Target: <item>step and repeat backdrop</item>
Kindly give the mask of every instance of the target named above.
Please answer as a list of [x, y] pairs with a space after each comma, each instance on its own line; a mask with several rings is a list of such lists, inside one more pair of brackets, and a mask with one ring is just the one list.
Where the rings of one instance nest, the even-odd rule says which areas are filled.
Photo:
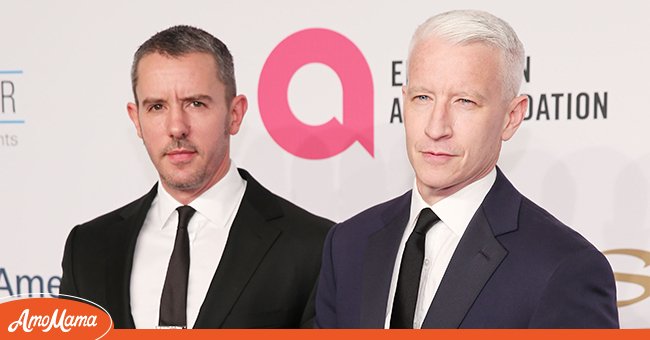
[[[133, 100], [129, 75], [133, 52], [151, 35], [174, 24], [189, 24], [203, 28], [223, 40], [233, 53], [239, 92], [248, 95], [249, 107], [241, 132], [233, 138], [232, 159], [271, 190], [320, 215], [339, 222], [372, 205], [407, 191], [414, 179], [405, 153], [401, 91], [405, 79], [408, 42], [414, 29], [429, 16], [452, 9], [470, 8], [487, 10], [511, 23], [526, 46], [527, 63], [523, 90], [531, 99], [525, 122], [511, 141], [505, 143], [499, 165], [519, 190], [585, 236], [607, 256], [616, 274], [621, 325], [626, 328], [650, 328], [650, 84], [649, 2], [641, 1], [607, 2], [577, 1], [376, 1], [136, 1], [7, 1], [1, 3], [0, 43], [0, 298], [19, 293], [58, 292], [64, 241], [71, 228], [143, 195], [158, 178], [127, 115], [126, 103]], [[285, 122], [291, 129], [278, 129], [277, 122]]]

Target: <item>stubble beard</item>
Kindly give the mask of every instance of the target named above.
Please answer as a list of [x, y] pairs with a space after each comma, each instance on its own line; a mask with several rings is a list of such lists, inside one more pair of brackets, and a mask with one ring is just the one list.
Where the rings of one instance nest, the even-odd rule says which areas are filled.
[[[182, 179], [174, 177], [174, 169], [171, 169], [167, 174], [159, 170], [158, 172], [161, 179], [169, 188], [180, 191], [191, 191], [200, 188], [209, 178], [213, 174], [208, 174], [208, 169], [205, 167], [196, 169], [194, 173], [188, 174], [189, 178]], [[174, 139], [163, 151], [163, 155], [172, 150], [182, 148], [194, 151], [198, 153], [198, 150], [195, 145], [185, 139]], [[230, 134], [229, 130], [230, 122], [229, 116], [226, 116], [226, 123], [223, 132], [224, 136], [229, 136]]]
[[[168, 171], [159, 171], [159, 175], [161, 179], [169, 188], [180, 191], [187, 191], [196, 189], [202, 185], [206, 178], [206, 168], [198, 168], [192, 173], [190, 173], [185, 176], [177, 176], [177, 170], [173, 167]], [[163, 155], [172, 150], [177, 149], [184, 149], [198, 152], [196, 147], [191, 143], [184, 139], [175, 139], [163, 150]], [[192, 166], [189, 163], [188, 166]]]
[[189, 178], [177, 178], [172, 174], [160, 174], [162, 181], [169, 187], [179, 191], [188, 191], [193, 190], [198, 188], [202, 185], [205, 180], [206, 174], [205, 170], [195, 173], [189, 174]]

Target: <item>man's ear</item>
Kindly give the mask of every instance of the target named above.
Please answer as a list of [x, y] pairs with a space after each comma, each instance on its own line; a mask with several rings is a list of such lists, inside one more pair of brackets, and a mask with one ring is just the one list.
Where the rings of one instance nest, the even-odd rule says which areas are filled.
[[138, 108], [137, 104], [133, 103], [128, 103], [127, 106], [127, 110], [129, 117], [135, 126], [138, 137], [142, 138], [142, 133], [139, 118], [138, 112]]
[[228, 127], [228, 131], [230, 135], [234, 135], [238, 133], [248, 106], [247, 98], [243, 95], [238, 95], [231, 100], [230, 111], [230, 126]]
[[503, 127], [501, 139], [505, 141], [509, 140], [515, 133], [523, 121], [524, 117], [528, 108], [528, 97], [525, 95], [521, 95], [514, 98], [510, 103], [508, 107], [508, 112], [504, 119], [504, 127]]

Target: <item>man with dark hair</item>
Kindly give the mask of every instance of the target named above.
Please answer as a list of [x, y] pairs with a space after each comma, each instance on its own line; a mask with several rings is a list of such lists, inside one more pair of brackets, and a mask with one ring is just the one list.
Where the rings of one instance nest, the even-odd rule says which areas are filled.
[[60, 292], [90, 300], [107, 309], [117, 328], [293, 328], [310, 326], [313, 315], [313, 293], [319, 269], [322, 244], [331, 222], [311, 214], [265, 189], [245, 170], [237, 169], [230, 158], [230, 137], [238, 132], [247, 108], [245, 95], [237, 95], [232, 57], [223, 43], [205, 31], [190, 26], [176, 26], [158, 33], [143, 44], [135, 54], [132, 69], [132, 83], [135, 101], [127, 105], [128, 113], [159, 175], [160, 181], [143, 197], [123, 207], [74, 228], [67, 239], [63, 261], [63, 275]]

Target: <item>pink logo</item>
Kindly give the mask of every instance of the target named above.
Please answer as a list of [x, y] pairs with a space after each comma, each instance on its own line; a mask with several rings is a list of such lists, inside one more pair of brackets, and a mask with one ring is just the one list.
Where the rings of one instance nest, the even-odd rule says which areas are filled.
[[[346, 37], [334, 31], [325, 29], [307, 29], [295, 33], [283, 40], [271, 53], [266, 61], [260, 76], [258, 92], [259, 107], [262, 120], [271, 136], [282, 148], [296, 156], [308, 159], [322, 159], [334, 156], [342, 152], [357, 141], [374, 157], [373, 134], [373, 86], [371, 73], [368, 64], [360, 50]], [[326, 65], [337, 73], [342, 85], [343, 101], [343, 122], [333, 118], [323, 125], [314, 126], [306, 124], [297, 119], [289, 106], [288, 95], [289, 84], [296, 71], [303, 66], [312, 63], [320, 63]]]

